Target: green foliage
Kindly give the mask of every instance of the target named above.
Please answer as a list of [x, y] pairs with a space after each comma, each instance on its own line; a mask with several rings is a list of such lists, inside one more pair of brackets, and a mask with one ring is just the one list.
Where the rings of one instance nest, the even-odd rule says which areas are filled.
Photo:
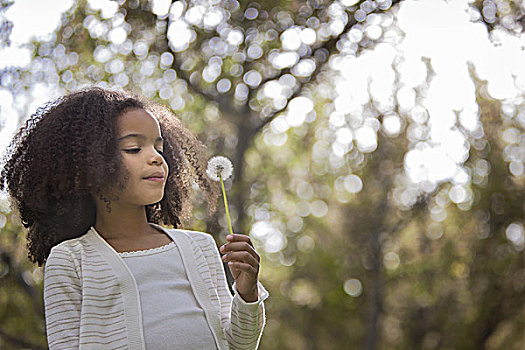
[[43, 315], [43, 308], [42, 291], [43, 269], [32, 265], [27, 258], [27, 254], [25, 250], [25, 234], [14, 213], [7, 209], [7, 202], [4, 198], [0, 207], [0, 316], [1, 323], [0, 332], [0, 349], [12, 350], [24, 348], [39, 349], [44, 349], [46, 344], [45, 335], [45, 327]]

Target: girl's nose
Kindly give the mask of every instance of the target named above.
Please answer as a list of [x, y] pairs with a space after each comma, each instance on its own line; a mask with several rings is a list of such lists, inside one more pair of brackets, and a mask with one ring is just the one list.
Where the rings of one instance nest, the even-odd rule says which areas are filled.
[[150, 159], [150, 163], [153, 164], [162, 164], [163, 162], [163, 158], [158, 151], [154, 150], [153, 153], [152, 157]]

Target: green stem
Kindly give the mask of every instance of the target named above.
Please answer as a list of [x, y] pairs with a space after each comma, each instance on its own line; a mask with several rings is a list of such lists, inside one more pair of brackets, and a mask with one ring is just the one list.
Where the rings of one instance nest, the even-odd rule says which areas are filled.
[[225, 208], [227, 219], [228, 226], [230, 234], [233, 235], [230, 219], [227, 200], [225, 189], [222, 178], [223, 177], [219, 176], [220, 181], [223, 194], [223, 196]]

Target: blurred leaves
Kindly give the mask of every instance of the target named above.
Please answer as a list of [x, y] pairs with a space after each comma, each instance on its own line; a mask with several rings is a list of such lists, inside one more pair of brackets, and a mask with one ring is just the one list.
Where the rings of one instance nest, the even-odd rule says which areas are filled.
[[15, 213], [7, 209], [7, 202], [3, 199], [0, 208], [0, 290], [0, 349], [20, 349], [24, 348], [39, 349], [46, 349], [45, 332], [45, 326], [43, 318], [42, 279], [43, 281], [42, 269], [32, 265], [28, 260], [25, 248], [25, 233]]
[[470, 13], [471, 19], [475, 21], [479, 20], [485, 23], [490, 31], [496, 28], [501, 28], [515, 34], [523, 32], [525, 24], [525, 2], [518, 0], [474, 0], [472, 6]]
[[1, 0], [0, 3], [0, 48], [10, 45], [10, 40], [9, 38], [14, 24], [5, 17], [5, 13], [7, 10], [14, 2], [13, 0]]

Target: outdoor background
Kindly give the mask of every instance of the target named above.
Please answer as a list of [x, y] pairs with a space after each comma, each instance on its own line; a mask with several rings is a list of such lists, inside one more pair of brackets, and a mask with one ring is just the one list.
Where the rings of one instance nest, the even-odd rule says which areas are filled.
[[[263, 259], [259, 278], [271, 294], [266, 303], [267, 322], [260, 349], [523, 349], [525, 338], [525, 133], [525, 1], [519, 0], [297, 1], [293, 0], [243, 1], [239, 0], [129, 1], [88, 0], [76, 1], [0, 0], [0, 150], [4, 150], [16, 129], [47, 100], [89, 84], [130, 89], [169, 106], [209, 149], [210, 155], [225, 155], [233, 161], [235, 172], [227, 186], [234, 231], [250, 235]], [[24, 232], [4, 193], [0, 200], [0, 349], [46, 349], [42, 294], [42, 269], [28, 262]], [[221, 245], [228, 230], [221, 202], [217, 215], [208, 218], [203, 196], [196, 190], [194, 218], [185, 228], [210, 232]]]

